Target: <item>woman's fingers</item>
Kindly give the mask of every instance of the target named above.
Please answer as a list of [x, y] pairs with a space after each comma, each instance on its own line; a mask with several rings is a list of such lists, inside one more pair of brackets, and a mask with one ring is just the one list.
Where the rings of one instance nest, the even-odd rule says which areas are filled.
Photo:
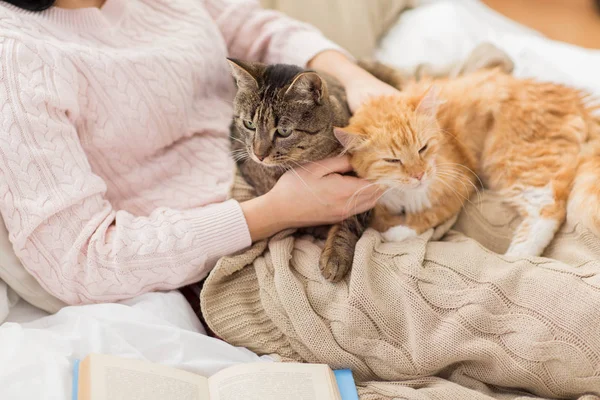
[[353, 176], [341, 175], [341, 173], [351, 170], [349, 157], [337, 157], [305, 165], [301, 168], [286, 172], [279, 180], [275, 186], [267, 195], [273, 208], [286, 216], [286, 221], [281, 222], [286, 227], [293, 227], [314, 226], [339, 222], [353, 215], [363, 212], [372, 208], [383, 191], [378, 185]]
[[352, 171], [352, 167], [350, 161], [350, 157], [347, 155], [343, 155], [309, 163], [305, 165], [306, 170], [312, 174], [319, 176], [323, 176], [334, 173], [344, 173]]

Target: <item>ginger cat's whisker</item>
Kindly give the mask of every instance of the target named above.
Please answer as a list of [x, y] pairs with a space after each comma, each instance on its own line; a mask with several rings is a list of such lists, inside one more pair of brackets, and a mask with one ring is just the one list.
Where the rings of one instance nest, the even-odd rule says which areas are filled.
[[440, 129], [440, 132], [446, 135], [448, 135], [458, 143], [459, 143], [458, 138], [453, 133], [449, 131], [444, 129]]
[[467, 197], [461, 194], [447, 182], [441, 179], [437, 179], [436, 181], [441, 183], [445, 185], [450, 190], [464, 200], [470, 203], [474, 206], [476, 207], [476, 205]]
[[[477, 207], [473, 202], [456, 192], [456, 190], [450, 186], [447, 182], [441, 181], [440, 181], [441, 184], [445, 185], [456, 198], [460, 201], [464, 200], [472, 204], [475, 208], [481, 215], [482, 211], [482, 210], [478, 208]], [[463, 211], [471, 218], [477, 218], [479, 217], [474, 217], [472, 213], [468, 208], [463, 206], [460, 211], [458, 212]]]
[[321, 167], [325, 171], [326, 171], [328, 175], [336, 172], [328, 168], [323, 167], [323, 164], [318, 161], [312, 161], [312, 163]]
[[295, 169], [292, 168], [288, 170], [292, 172], [293, 172], [304, 186], [314, 195], [315, 199], [321, 203], [322, 204], [324, 204], [320, 199], [318, 196], [306, 182], [302, 178]]
[[[460, 179], [461, 177], [460, 173], [455, 171], [449, 172], [442, 170], [440, 170], [435, 173], [437, 174], [459, 182], [459, 183], [463, 185], [466, 193], [470, 192], [466, 184], [464, 179]], [[465, 180], [473, 187], [475, 193], [477, 196], [477, 202], [480, 208], [482, 204], [481, 192], [478, 187], [474, 183], [469, 180]], [[472, 201], [471, 203], [481, 212], [481, 209], [478, 209]]]
[[[454, 182], [460, 183], [463, 187], [466, 193], [467, 193], [471, 192], [463, 180], [459, 179], [460, 177], [461, 176], [451, 173], [442, 171], [438, 171], [437, 175], [442, 176], [440, 177], [445, 177]], [[477, 193], [479, 191], [475, 190], [476, 194]]]
[[480, 178], [477, 173], [476, 173], [470, 168], [464, 165], [456, 163], [450, 163], [446, 162], [446, 163], [437, 164], [437, 166], [443, 166], [450, 165], [462, 168], [464, 168], [474, 175], [473, 176], [478, 180], [478, 181], [482, 188], [484, 187], [482, 180]]
[[[356, 207], [357, 205], [358, 199], [358, 195], [364, 190], [365, 190], [370, 187], [377, 186], [377, 183], [372, 183], [370, 184], [365, 186], [360, 189], [359, 189], [353, 193], [351, 197], [347, 200], [345, 207], [349, 210]], [[355, 200], [354, 207], [348, 208], [348, 206], [354, 199], [354, 202]]]
[[317, 177], [319, 175], [311, 171], [303, 165], [300, 163], [294, 160], [287, 160], [294, 165], [294, 167], [300, 168], [302, 169], [313, 176]]
[[473, 188], [474, 191], [479, 194], [480, 190], [478, 186], [470, 180], [468, 179], [460, 179], [465, 177], [463, 176], [465, 175], [461, 175], [460, 171], [459, 171], [452, 169], [447, 169], [443, 168], [436, 171], [436, 174], [444, 174], [458, 181], [462, 184], [465, 185], [465, 190], [467, 190], [468, 191], [465, 184], [465, 181], [470, 184]]
[[[481, 215], [482, 211], [482, 210], [477, 208], [477, 206], [469, 200], [465, 199], [465, 197], [456, 192], [450, 185], [446, 182], [441, 181], [440, 183], [444, 185], [449, 189], [450, 193], [454, 195], [458, 200], [462, 202], [463, 200], [467, 202], [472, 204], [477, 212], [478, 210]], [[471, 210], [468, 209], [468, 207], [464, 207], [464, 202], [462, 208], [461, 206], [461, 211], [464, 211], [468, 216], [472, 218], [474, 217]]]

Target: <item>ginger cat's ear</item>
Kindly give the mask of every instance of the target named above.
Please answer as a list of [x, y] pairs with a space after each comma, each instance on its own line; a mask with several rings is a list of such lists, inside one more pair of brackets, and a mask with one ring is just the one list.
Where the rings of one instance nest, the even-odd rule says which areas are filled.
[[243, 90], [258, 90], [258, 82], [256, 78], [262, 66], [258, 63], [254, 63], [246, 62], [231, 58], [227, 58], [229, 63], [232, 71], [232, 74], [236, 82], [238, 89]]
[[334, 134], [337, 139], [342, 145], [346, 151], [350, 151], [356, 148], [360, 144], [365, 140], [360, 133], [354, 133], [345, 128], [334, 127]]
[[439, 105], [443, 103], [439, 98], [439, 94], [440, 90], [438, 86], [434, 84], [428, 90], [424, 95], [417, 106], [416, 111], [418, 113], [432, 118], [436, 116]]

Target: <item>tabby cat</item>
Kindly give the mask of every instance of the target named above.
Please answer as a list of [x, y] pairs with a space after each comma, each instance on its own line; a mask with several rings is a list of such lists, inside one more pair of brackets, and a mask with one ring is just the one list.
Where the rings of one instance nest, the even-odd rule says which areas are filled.
[[336, 135], [352, 155], [352, 165], [359, 176], [382, 184], [389, 188], [376, 207], [371, 224], [389, 241], [400, 241], [417, 235], [454, 217], [476, 189], [481, 176], [484, 186], [501, 194], [518, 212], [522, 218], [506, 254], [516, 256], [536, 256], [541, 254], [564, 221], [572, 185], [577, 174], [581, 154], [599, 134], [598, 120], [593, 117], [588, 95], [578, 90], [556, 84], [516, 78], [497, 69], [477, 71], [454, 79], [424, 80], [405, 85], [401, 95], [374, 99], [357, 111], [346, 128], [336, 130]]
[[[341, 154], [342, 148], [333, 133], [333, 127], [347, 125], [350, 115], [344, 89], [336, 79], [328, 75], [303, 69], [297, 66], [281, 64], [267, 65], [230, 59], [230, 63], [238, 89], [234, 102], [234, 118], [231, 129], [232, 150], [241, 174], [255, 189], [258, 195], [268, 192], [284, 172], [305, 163]], [[320, 261], [320, 268], [325, 278], [331, 281], [341, 280], [352, 264], [355, 245], [366, 227], [367, 215], [362, 214], [345, 221], [328, 230], [326, 243]]]

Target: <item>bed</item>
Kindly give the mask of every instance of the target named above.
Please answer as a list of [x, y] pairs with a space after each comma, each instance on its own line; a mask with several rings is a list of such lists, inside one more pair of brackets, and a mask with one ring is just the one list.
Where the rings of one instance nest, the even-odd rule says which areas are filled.
[[[260, 357], [246, 349], [232, 346], [206, 335], [191, 308], [179, 292], [152, 293], [118, 304], [103, 304], [64, 308], [53, 316], [26, 303], [0, 281], [0, 316], [7, 316], [0, 328], [0, 399], [70, 399], [72, 361], [91, 352], [108, 353], [149, 360], [208, 375], [234, 363], [272, 360], [268, 356]], [[393, 65], [409, 69], [424, 62], [443, 66], [465, 57], [479, 42], [489, 41], [506, 51], [516, 62], [515, 74], [574, 85], [600, 96], [600, 79], [596, 76], [600, 68], [600, 51], [587, 50], [549, 40], [537, 33], [506, 19], [475, 0], [458, 1], [434, 1], [403, 13], [381, 41], [376, 53], [376, 58]]]

